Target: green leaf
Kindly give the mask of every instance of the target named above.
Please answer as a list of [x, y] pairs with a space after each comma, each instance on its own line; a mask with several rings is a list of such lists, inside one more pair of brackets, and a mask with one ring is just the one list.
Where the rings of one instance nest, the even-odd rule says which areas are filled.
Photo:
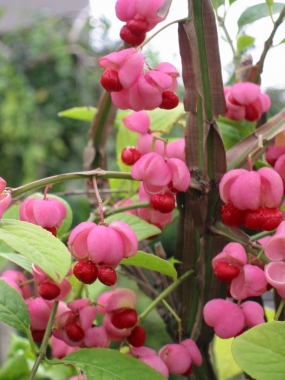
[[165, 110], [158, 108], [154, 110], [150, 111], [148, 111], [151, 121], [150, 130], [161, 130], [165, 132], [163, 133], [169, 133], [174, 125], [178, 123], [177, 122], [181, 120], [185, 114], [185, 111], [182, 103], [180, 103], [177, 107], [172, 110]]
[[133, 229], [136, 234], [139, 241], [140, 241], [153, 236], [161, 233], [160, 229], [153, 225], [148, 223], [140, 218], [134, 215], [126, 213], [118, 213], [113, 215], [112, 215], [105, 218], [105, 222], [107, 223], [111, 223], [113, 221], [122, 221], [126, 223]]
[[86, 121], [90, 121], [91, 122], [94, 116], [97, 111], [97, 108], [93, 107], [73, 107], [75, 108], [68, 109], [58, 113], [59, 118], [60, 117], [65, 117], [80, 120]]
[[285, 347], [284, 343], [285, 339], [285, 322], [279, 322], [270, 322], [259, 325], [242, 334], [235, 339], [232, 345], [232, 352], [235, 362], [241, 367], [243, 371], [250, 375], [250, 376], [259, 380], [266, 380], [270, 379], [279, 380], [284, 380], [285, 366]]
[[125, 265], [129, 265], [136, 266], [155, 271], [168, 276], [172, 277], [174, 280], [177, 279], [177, 273], [173, 265], [166, 260], [152, 254], [146, 253], [147, 252], [138, 251], [136, 255], [132, 257], [123, 259], [120, 264]]
[[224, 144], [226, 150], [230, 149], [233, 146], [251, 133], [255, 131], [254, 123], [250, 123], [245, 121], [239, 122], [228, 119], [224, 117], [219, 117], [219, 119], [217, 120], [219, 127], [221, 131], [222, 137]]
[[27, 271], [27, 272], [32, 273], [32, 269], [31, 262], [21, 255], [16, 253], [6, 253], [0, 252], [0, 257], [3, 258], [4, 258], [14, 263]]
[[221, 5], [224, 5], [225, 1], [226, 0], [212, 0], [213, 7], [216, 11]]
[[27, 306], [19, 292], [10, 286], [4, 281], [0, 279], [0, 320], [9, 325], [26, 334], [29, 329], [30, 322], [30, 318]]
[[255, 38], [251, 36], [247, 35], [243, 35], [239, 37], [238, 36], [237, 43], [237, 48], [240, 53], [243, 50], [248, 48], [254, 44]]
[[176, 259], [176, 258], [173, 257], [175, 256], [171, 256], [168, 260], [168, 261], [173, 267], [175, 264], [179, 264], [183, 263], [181, 261]]
[[229, 0], [229, 4], [231, 5], [237, 0]]
[[1, 271], [3, 267], [7, 264], [8, 260], [3, 257], [0, 257], [0, 271]]
[[[265, 17], [269, 16], [269, 11], [268, 7], [266, 3], [261, 3], [247, 8], [241, 15], [238, 20], [238, 26], [240, 30], [243, 26], [244, 26]], [[274, 14], [279, 13], [284, 6], [284, 3], [274, 3], [272, 6], [272, 14]]]
[[62, 362], [69, 364], [81, 369], [85, 373], [87, 380], [166, 380], [161, 374], [145, 364], [134, 358], [114, 350], [98, 348], [92, 348], [90, 349], [81, 349], [65, 357]]
[[234, 339], [235, 338], [224, 339], [218, 338], [220, 337], [215, 336], [213, 342], [213, 348], [215, 367], [217, 372], [217, 376], [219, 380], [227, 380], [241, 373], [241, 369], [235, 362], [232, 355], [231, 350], [231, 345]]
[[20, 204], [14, 204], [11, 206], [4, 212], [3, 219], [14, 219], [19, 220], [19, 216]]
[[3, 365], [0, 369], [0, 379], [11, 380], [25, 380], [28, 378], [30, 371], [26, 358], [22, 355], [16, 355], [12, 358], [7, 359]]
[[39, 267], [56, 282], [61, 282], [66, 275], [71, 265], [71, 256], [65, 245], [58, 239], [54, 237], [51, 233], [40, 227], [26, 222], [14, 220], [6, 220], [4, 219], [0, 225], [0, 240], [2, 240], [16, 251], [26, 257], [30, 262], [35, 264]]

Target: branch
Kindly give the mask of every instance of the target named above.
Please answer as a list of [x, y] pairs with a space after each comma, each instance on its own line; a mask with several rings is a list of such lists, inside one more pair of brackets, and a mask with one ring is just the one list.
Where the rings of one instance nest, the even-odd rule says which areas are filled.
[[269, 37], [265, 42], [264, 45], [264, 49], [259, 60], [256, 65], [257, 69], [257, 72], [255, 76], [254, 81], [256, 83], [260, 82], [259, 81], [260, 76], [263, 71], [263, 67], [266, 56], [270, 48], [272, 47], [273, 41], [274, 36], [278, 28], [281, 24], [285, 15], [285, 5], [284, 7], [281, 11], [278, 18], [275, 23], [272, 31]]
[[49, 185], [51, 185], [71, 180], [93, 178], [91, 177], [97, 176], [105, 179], [110, 178], [115, 178], [133, 180], [130, 173], [125, 172], [107, 171], [101, 170], [101, 168], [89, 171], [75, 172], [62, 174], [53, 176], [38, 180], [22, 186], [15, 188], [11, 188], [7, 187], [5, 190], [10, 193], [14, 197], [18, 196], [32, 190]]

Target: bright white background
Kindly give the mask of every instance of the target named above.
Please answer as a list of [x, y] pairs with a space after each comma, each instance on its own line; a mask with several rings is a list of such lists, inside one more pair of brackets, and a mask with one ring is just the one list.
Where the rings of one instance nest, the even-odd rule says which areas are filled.
[[[262, 89], [270, 87], [276, 88], [285, 89], [285, 43], [279, 46], [272, 48], [267, 56], [262, 77]], [[181, 66], [177, 38], [177, 25], [176, 24], [167, 28], [154, 38], [149, 44], [150, 48], [159, 53], [161, 61], [167, 61], [175, 65], [181, 73]], [[116, 0], [90, 0], [91, 12], [94, 22], [103, 16], [111, 23], [110, 38], [118, 41], [120, 29], [124, 24], [116, 18], [114, 7]], [[246, 35], [250, 35], [256, 38], [254, 46], [249, 52], [253, 57], [253, 63], [257, 62], [263, 49], [264, 42], [270, 35], [273, 25], [269, 17], [266, 17], [247, 26], [243, 29]], [[237, 29], [237, 21], [242, 12], [248, 7], [263, 2], [262, 0], [237, 0], [229, 9], [226, 19], [226, 26], [232, 39], [235, 40]], [[173, 0], [169, 15], [166, 20], [151, 31], [148, 35], [152, 34], [166, 24], [172, 21], [184, 18], [187, 13], [187, 0]], [[232, 53], [229, 45], [220, 38], [220, 51], [222, 63], [224, 81], [226, 82], [228, 78], [228, 74], [225, 68], [232, 60]], [[275, 36], [274, 45], [277, 45], [281, 40], [285, 38], [285, 21], [279, 28]], [[95, 28], [92, 37], [95, 46], [101, 30]], [[277, 1], [285, 4], [285, 0], [275, 0]], [[223, 33], [220, 29], [218, 34], [223, 35]], [[277, 15], [273, 16], [276, 20]]]

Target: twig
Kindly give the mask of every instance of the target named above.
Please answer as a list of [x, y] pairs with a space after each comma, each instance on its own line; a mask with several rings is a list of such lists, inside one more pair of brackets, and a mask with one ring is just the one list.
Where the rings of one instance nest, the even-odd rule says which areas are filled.
[[285, 15], [285, 6], [284, 6], [280, 13], [278, 18], [274, 24], [273, 30], [272, 31], [269, 37], [265, 42], [264, 44], [264, 48], [259, 60], [256, 65], [257, 67], [257, 72], [255, 76], [254, 81], [256, 83], [260, 82], [259, 81], [260, 76], [263, 71], [263, 67], [266, 56], [270, 48], [272, 47], [273, 41], [274, 36], [278, 28], [281, 24]]
[[44, 357], [45, 356], [49, 338], [51, 333], [52, 327], [57, 310], [58, 305], [58, 301], [55, 301], [53, 306], [46, 330], [39, 351], [38, 356], [31, 371], [27, 380], [31, 380], [34, 379], [40, 364]]

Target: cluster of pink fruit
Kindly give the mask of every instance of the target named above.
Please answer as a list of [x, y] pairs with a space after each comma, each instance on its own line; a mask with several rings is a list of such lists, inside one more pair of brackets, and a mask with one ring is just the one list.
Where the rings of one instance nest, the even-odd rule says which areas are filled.
[[52, 233], [55, 236], [57, 236], [57, 230], [61, 225], [66, 216], [67, 210], [65, 206], [62, 202], [55, 198], [50, 197], [48, 198], [44, 194], [44, 198], [40, 199], [32, 197], [28, 198], [21, 204], [20, 209], [19, 215], [21, 221], [25, 221], [33, 224], [38, 225]]
[[232, 87], [225, 87], [224, 90], [226, 102], [226, 117], [238, 121], [244, 119], [248, 121], [253, 122], [257, 121], [261, 118], [262, 114], [268, 111], [270, 107], [271, 103], [270, 98], [266, 94], [261, 92], [259, 85], [249, 82], [235, 83]]
[[[283, 248], [285, 243], [284, 238], [285, 225], [282, 212], [278, 207], [281, 203], [284, 190], [283, 182], [280, 176], [275, 170], [264, 167], [256, 171], [240, 169], [232, 170], [224, 175], [219, 185], [220, 197], [225, 203], [221, 210], [222, 218], [225, 224], [234, 227], [244, 226], [251, 229], [258, 230], [272, 231], [278, 227], [275, 235], [262, 238], [257, 242], [263, 245], [263, 252], [271, 262], [266, 264], [247, 253], [240, 243], [230, 243], [225, 246], [222, 252], [213, 259], [212, 264], [216, 276], [221, 280], [229, 283], [228, 296], [240, 301], [252, 297], [261, 296], [271, 286], [275, 288], [281, 297], [285, 297], [284, 288], [285, 283], [284, 270], [284, 259]], [[230, 300], [214, 299], [206, 304], [204, 311], [204, 318], [207, 324], [213, 327], [217, 335], [222, 338], [227, 338], [236, 336], [243, 332], [245, 328], [251, 327], [264, 322], [264, 311], [260, 305], [251, 301], [244, 302], [240, 305], [233, 304]]]
[[[138, 249], [138, 240], [136, 235], [129, 225], [120, 221], [115, 221], [108, 225], [100, 225], [90, 222], [84, 222], [75, 227], [69, 236], [68, 247], [72, 255], [78, 262], [73, 269], [73, 273], [77, 279], [86, 284], [92, 284], [97, 278], [105, 285], [110, 286], [116, 283], [117, 277], [115, 269], [123, 258], [134, 256]], [[38, 225], [47, 230], [56, 236], [56, 231], [61, 225], [66, 215], [67, 211], [65, 205], [57, 199], [44, 196], [44, 199], [28, 198], [20, 205], [20, 220]], [[43, 273], [40, 279], [40, 268], [37, 268], [38, 280], [34, 278], [40, 284], [39, 295], [47, 294], [44, 299], [57, 299], [60, 292], [59, 285], [55, 283], [52, 279], [45, 278]], [[103, 241], [106, 243], [99, 245], [98, 241]], [[55, 297], [51, 295], [58, 293]]]
[[[79, 332], [77, 346], [92, 347], [109, 347], [111, 341], [118, 341], [127, 340], [128, 344], [128, 349], [123, 348], [122, 352], [138, 359], [161, 373], [164, 377], [168, 378], [170, 373], [188, 376], [191, 372], [193, 365], [200, 366], [202, 362], [201, 354], [197, 346], [193, 340], [187, 339], [178, 344], [169, 344], [162, 347], [158, 354], [151, 348], [144, 346], [146, 339], [146, 334], [144, 329], [138, 325], [138, 316], [135, 307], [137, 303], [137, 298], [134, 292], [128, 289], [117, 289], [110, 292], [103, 293], [97, 300], [96, 312], [104, 315], [102, 326], [95, 326], [87, 328], [80, 336]], [[59, 326], [61, 320], [66, 321], [66, 314], [64, 312], [56, 321], [60, 322], [54, 324]], [[60, 353], [61, 357], [68, 354], [61, 349]], [[53, 355], [57, 357], [56, 352], [56, 348], [53, 348]], [[68, 342], [70, 338], [68, 336], [64, 341]], [[95, 311], [93, 311], [92, 318], [95, 317]], [[82, 321], [77, 326], [83, 326]], [[61, 334], [60, 329], [56, 334]], [[68, 315], [73, 312], [67, 311]], [[77, 343], [73, 343], [74, 348]], [[72, 345], [71, 341], [68, 345]], [[69, 353], [69, 348], [66, 347]]]
[[173, 344], [168, 344], [162, 347], [157, 354], [156, 351], [147, 347], [133, 347], [128, 354], [134, 357], [160, 372], [164, 377], [168, 379], [170, 374], [176, 375], [189, 376], [192, 372], [193, 365], [196, 366], [201, 366], [202, 362], [202, 356], [195, 342], [191, 339], [185, 339], [179, 344], [171, 343]]
[[136, 148], [134, 147], [126, 147], [123, 151], [121, 156], [124, 163], [133, 166], [131, 174], [134, 179], [142, 181], [139, 192], [139, 196], [141, 201], [149, 200], [151, 208], [158, 212], [166, 215], [160, 218], [158, 214], [149, 215], [151, 211], [147, 211], [147, 216], [141, 208], [138, 212], [141, 217], [160, 227], [171, 220], [170, 215], [175, 206], [175, 194], [186, 191], [189, 186], [191, 177], [188, 169], [185, 163], [185, 140], [181, 139], [169, 144], [158, 139], [158, 137], [151, 133], [149, 129], [151, 121], [149, 115], [144, 111], [132, 113], [123, 119], [123, 123], [129, 130], [140, 134]]
[[140, 49], [130, 48], [117, 52], [113, 52], [99, 59], [98, 64], [105, 69], [100, 81], [102, 86], [106, 91], [111, 92], [111, 97], [115, 106], [122, 110], [131, 109], [135, 111], [146, 110], [152, 110], [158, 107], [165, 109], [173, 109], [178, 105], [179, 99], [174, 92], [178, 86], [177, 81], [179, 74], [173, 65], [165, 62], [158, 64], [154, 69], [150, 69]]
[[[238, 243], [229, 243], [224, 248], [212, 261], [212, 266], [217, 277], [221, 280], [229, 283], [229, 296], [236, 300], [241, 301], [251, 297], [261, 296], [268, 289], [268, 284], [264, 270], [264, 264], [256, 260], [254, 256], [251, 256], [251, 262], [248, 263], [247, 255], [243, 246]], [[264, 322], [264, 309], [256, 302], [250, 301], [246, 301], [238, 305], [228, 300], [220, 299], [215, 299], [208, 302], [205, 306], [203, 311], [205, 322], [210, 326], [214, 328], [215, 332], [219, 337], [224, 339], [237, 336], [243, 332], [245, 328], [252, 327]]]
[[281, 211], [278, 207], [280, 205], [284, 191], [283, 182], [280, 176], [277, 172], [270, 168], [263, 167], [257, 171], [248, 171], [244, 169], [238, 169], [232, 170], [225, 174], [222, 179], [219, 186], [220, 196], [225, 204], [222, 208], [222, 218], [225, 224], [234, 227], [244, 226], [254, 230], [263, 230], [270, 231], [276, 229], [283, 219], [283, 215]]
[[[193, 365], [200, 366], [202, 362], [202, 358], [198, 348], [193, 340], [187, 339], [178, 344], [169, 344], [161, 348], [158, 355], [154, 350], [144, 346], [146, 339], [145, 329], [138, 325], [139, 319], [136, 311], [137, 297], [134, 292], [128, 289], [116, 289], [102, 294], [98, 297], [97, 302], [91, 303], [90, 299], [79, 299], [67, 303], [63, 302], [70, 290], [69, 286], [63, 290], [57, 299], [59, 303], [52, 329], [52, 335], [50, 341], [53, 356], [60, 359], [80, 348], [100, 347], [105, 348], [109, 347], [112, 341], [122, 341], [127, 340], [129, 348], [127, 354], [135, 357], [163, 374], [167, 379], [170, 373], [187, 376], [191, 373]], [[8, 270], [0, 277], [19, 292], [25, 300], [29, 310], [31, 325], [31, 332], [35, 342], [40, 343], [43, 338], [53, 306], [53, 301], [39, 297], [31, 298], [31, 291], [28, 279], [20, 272]], [[94, 325], [97, 312], [103, 316], [102, 326]], [[40, 269], [34, 268], [35, 277], [41, 281], [44, 275]]]
[[[73, 229], [68, 240], [68, 247], [73, 257], [80, 261], [74, 266], [73, 273], [82, 283], [91, 284], [98, 278], [103, 284], [110, 286], [115, 284], [117, 278], [115, 269], [119, 264], [122, 259], [134, 256], [138, 249], [138, 240], [136, 235], [129, 225], [121, 221], [115, 221], [107, 225], [97, 225], [91, 222], [83, 222]], [[104, 244], [98, 244], [98, 242], [104, 242]]]
[[160, 6], [163, 4], [164, 0], [117, 0], [115, 7], [116, 15], [118, 19], [127, 23], [121, 28], [120, 35], [121, 39], [132, 46], [137, 46], [141, 44], [144, 40], [146, 36], [146, 32], [152, 30], [157, 24], [166, 18], [157, 16], [157, 12]]

